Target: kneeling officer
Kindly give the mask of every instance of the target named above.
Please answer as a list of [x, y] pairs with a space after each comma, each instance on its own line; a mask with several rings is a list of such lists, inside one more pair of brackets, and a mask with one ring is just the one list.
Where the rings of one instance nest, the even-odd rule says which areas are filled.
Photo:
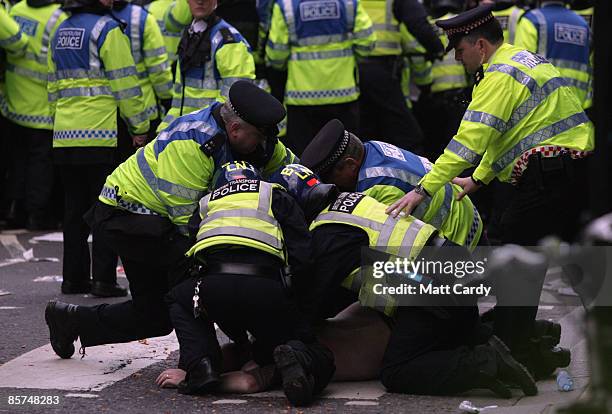
[[297, 202], [278, 185], [262, 181], [256, 169], [248, 163], [237, 161], [223, 165], [216, 175], [213, 191], [200, 200], [199, 209], [190, 222], [192, 231], [197, 224], [197, 242], [187, 253], [203, 265], [198, 277], [188, 280], [174, 288], [168, 296], [170, 316], [180, 344], [180, 356], [179, 367], [187, 371], [186, 379], [179, 387], [179, 392], [189, 394], [205, 393], [218, 385], [221, 355], [214, 328], [213, 321], [234, 341], [246, 343], [247, 331], [254, 336], [253, 353], [255, 362], [261, 366], [275, 362], [283, 381], [283, 388], [290, 402], [295, 405], [305, 405], [328, 384], [335, 369], [332, 352], [317, 343], [308, 326], [304, 323], [288, 290], [287, 278], [293, 273], [294, 285], [299, 287], [310, 268], [310, 238], [304, 216]]

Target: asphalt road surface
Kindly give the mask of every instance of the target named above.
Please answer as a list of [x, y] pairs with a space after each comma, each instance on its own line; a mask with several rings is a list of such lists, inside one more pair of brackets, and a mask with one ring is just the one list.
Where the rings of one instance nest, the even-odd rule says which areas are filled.
[[[53, 298], [68, 302], [88, 305], [116, 301], [124, 299], [100, 299], [82, 295], [61, 295], [62, 243], [57, 241], [37, 241], [32, 239], [49, 234], [18, 231], [0, 233], [0, 412], [17, 413], [26, 412], [39, 413], [174, 413], [203, 412], [226, 413], [291, 413], [295, 412], [330, 413], [338, 412], [361, 413], [459, 413], [458, 406], [463, 400], [470, 400], [476, 407], [499, 406], [484, 413], [552, 413], [556, 408], [575, 400], [585, 393], [589, 378], [587, 347], [583, 331], [583, 313], [581, 307], [565, 303], [577, 304], [577, 300], [566, 292], [559, 294], [560, 284], [554, 278], [545, 285], [539, 317], [560, 321], [563, 327], [561, 345], [572, 349], [572, 363], [568, 369], [574, 378], [575, 391], [560, 393], [553, 378], [539, 382], [539, 394], [534, 397], [523, 397], [515, 390], [513, 400], [499, 400], [486, 390], [477, 390], [463, 395], [448, 397], [429, 397], [387, 393], [378, 381], [330, 384], [322, 399], [306, 409], [291, 408], [280, 390], [251, 395], [232, 395], [184, 396], [171, 389], [159, 389], [153, 381], [163, 369], [176, 367], [178, 356], [178, 344], [173, 334], [163, 338], [150, 338], [145, 341], [87, 348], [85, 358], [76, 354], [71, 360], [61, 360], [53, 353], [48, 342], [48, 333], [43, 314], [47, 301]], [[119, 282], [126, 287], [128, 281], [119, 273]]]

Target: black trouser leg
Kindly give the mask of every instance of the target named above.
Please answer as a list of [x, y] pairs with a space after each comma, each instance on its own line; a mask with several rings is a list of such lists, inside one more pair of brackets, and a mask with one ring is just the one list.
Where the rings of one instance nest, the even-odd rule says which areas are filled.
[[208, 357], [214, 367], [220, 367], [222, 358], [221, 352], [213, 322], [203, 313], [196, 319], [193, 313], [193, 296], [196, 283], [196, 279], [189, 279], [174, 287], [167, 296], [170, 318], [178, 339], [180, 348], [179, 368], [188, 371], [198, 364], [203, 358]]
[[19, 203], [22, 209], [25, 201], [25, 193], [28, 158], [28, 136], [19, 125], [7, 121], [8, 127], [7, 131], [9, 154], [6, 161], [8, 166], [7, 183], [6, 193], [9, 200]]
[[423, 134], [417, 121], [411, 111], [407, 108], [401, 88], [399, 76], [393, 73], [394, 63], [389, 59], [382, 59], [378, 61], [359, 62], [360, 89], [360, 139], [365, 140], [380, 140], [417, 153], [423, 153]]
[[54, 170], [52, 162], [52, 131], [37, 129], [23, 128], [28, 134], [28, 154], [29, 156], [25, 183], [26, 199], [25, 207], [29, 216], [35, 219], [41, 220], [45, 219], [49, 216], [48, 212], [49, 208], [54, 179]]
[[88, 242], [89, 228], [83, 219], [83, 216], [89, 207], [89, 192], [87, 178], [87, 166], [67, 165], [60, 165], [60, 172], [64, 187], [64, 197], [63, 244], [63, 279], [68, 282], [77, 284], [84, 283], [90, 280], [90, 256]]

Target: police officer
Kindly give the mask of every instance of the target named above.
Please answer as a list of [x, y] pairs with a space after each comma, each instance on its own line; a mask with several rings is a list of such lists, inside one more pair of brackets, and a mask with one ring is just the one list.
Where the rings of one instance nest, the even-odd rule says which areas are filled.
[[591, 38], [589, 25], [583, 18], [565, 7], [564, 2], [551, 0], [540, 0], [541, 7], [526, 12], [518, 24], [515, 42], [516, 46], [524, 48], [545, 58], [556, 67], [577, 96], [585, 109], [592, 103], [587, 98], [589, 91], [591, 74], [590, 55]]
[[[23, 56], [8, 55], [6, 69], [6, 116], [13, 124], [11, 130], [12, 135], [10, 164], [11, 166], [8, 195], [17, 205], [24, 206], [27, 216], [26, 227], [31, 230], [39, 230], [53, 227], [48, 214], [53, 183], [53, 166], [51, 157], [53, 120], [49, 115], [49, 106], [47, 96], [47, 53], [50, 39], [59, 25], [66, 17], [58, 4], [51, 1], [31, 1], [18, 2], [11, 10], [10, 14], [20, 25], [21, 31], [29, 36], [30, 42], [29, 50]], [[16, 222], [12, 225], [24, 224]]]
[[[454, 179], [463, 189], [459, 197], [474, 192], [497, 176], [502, 181], [513, 181], [518, 184], [501, 222], [502, 242], [534, 246], [542, 237], [551, 234], [559, 234], [566, 238], [572, 238], [579, 221], [585, 177], [583, 158], [593, 149], [593, 128], [573, 91], [555, 68], [543, 58], [521, 48], [503, 43], [501, 28], [492, 15], [490, 6], [479, 6], [452, 19], [436, 23], [449, 34], [451, 47], [469, 72], [478, 75], [472, 99], [457, 133], [430, 171], [422, 178], [416, 187], [388, 209], [389, 213], [396, 214], [405, 209], [409, 212], [468, 167], [478, 165], [471, 177]], [[496, 321], [506, 320], [496, 331], [511, 348], [519, 360], [524, 361], [537, 309], [536, 302], [530, 307], [505, 309], [505, 317], [497, 314]], [[486, 62], [486, 71], [481, 65]]]
[[[250, 80], [255, 79], [255, 68], [249, 45], [241, 34], [233, 27], [216, 15], [217, 0], [189, 0], [189, 7], [194, 18], [189, 27], [184, 30], [179, 46], [179, 58], [175, 78], [172, 105], [158, 131], [164, 128], [175, 118], [203, 108], [217, 101], [224, 101], [231, 85], [239, 79]], [[171, 10], [167, 15], [168, 19], [172, 14]]]
[[287, 81], [285, 91], [285, 102], [288, 114], [287, 125], [287, 135], [288, 145], [299, 156], [317, 131], [328, 121], [333, 118], [339, 118], [354, 131], [358, 127], [359, 115], [358, 99], [359, 93], [356, 76], [356, 57], [365, 55], [373, 49], [375, 40], [370, 19], [359, 0], [344, 0], [331, 9], [324, 3], [294, 0], [274, 3], [268, 41], [266, 47], [266, 63], [277, 70], [287, 70]]
[[180, 345], [179, 367], [187, 371], [186, 379], [179, 386], [179, 392], [186, 394], [203, 393], [218, 386], [222, 358], [213, 323], [217, 324], [234, 342], [245, 344], [248, 330], [255, 338], [252, 351], [254, 361], [260, 366], [276, 363], [286, 396], [293, 405], [306, 405], [327, 385], [334, 372], [333, 355], [327, 348], [315, 342], [314, 336], [299, 314], [297, 305], [289, 292], [289, 280], [294, 290], [302, 287], [310, 276], [311, 255], [310, 236], [303, 213], [295, 201], [281, 186], [262, 181], [257, 169], [245, 162], [237, 161], [221, 166], [214, 179], [213, 191], [200, 200], [199, 208], [190, 224], [194, 225], [196, 243], [187, 253], [203, 265], [199, 275], [178, 285], [169, 294], [169, 311]]
[[[5, 97], [5, 82], [6, 52], [13, 54], [22, 56], [26, 51], [28, 43], [28, 36], [20, 31], [19, 25], [10, 17], [2, 2], [0, 6], [0, 115], [0, 125], [4, 131], [9, 126], [5, 119], [7, 109], [7, 105]], [[3, 191], [8, 184], [5, 180], [8, 162], [0, 162], [0, 187]], [[19, 211], [16, 203], [12, 203], [7, 212], [7, 220], [12, 221], [18, 218]], [[9, 153], [8, 141], [3, 133], [0, 138], [0, 149], [4, 155]]]
[[172, 68], [172, 72], [174, 73], [175, 66], [174, 65], [177, 59], [178, 46], [181, 36], [180, 31], [174, 32], [167, 30], [164, 19], [166, 13], [172, 5], [173, 0], [155, 0], [151, 1], [145, 1], [141, 2], [142, 6], [155, 18], [163, 36], [165, 46], [168, 57], [168, 61]]
[[427, 19], [427, 12], [417, 0], [365, 0], [363, 4], [366, 11], [371, 18], [375, 29], [376, 41], [375, 48], [364, 57], [359, 59], [360, 99], [360, 136], [365, 138], [376, 137], [402, 148], [418, 152], [422, 150], [423, 136], [416, 120], [413, 115], [402, 102], [404, 101], [400, 85], [401, 45], [400, 23], [404, 23], [409, 32], [413, 34], [425, 49], [430, 59], [441, 57], [443, 53], [443, 46]]
[[[91, 290], [89, 249], [87, 240], [90, 230], [83, 218], [84, 213], [94, 204], [106, 177], [112, 170], [115, 162], [117, 141], [117, 114], [118, 110], [129, 126], [134, 142], [142, 142], [149, 127], [149, 120], [130, 49], [129, 40], [123, 33], [121, 23], [109, 15], [112, 0], [76, 0], [64, 2], [63, 9], [70, 12], [70, 17], [60, 24], [51, 42], [49, 57], [49, 77], [48, 88], [50, 107], [50, 116], [54, 117], [53, 130], [53, 159], [58, 165], [64, 188], [65, 206], [63, 225], [64, 249], [62, 293], [87, 293]], [[116, 258], [108, 247], [96, 240], [94, 235], [92, 250], [93, 265], [91, 271], [95, 282], [94, 292], [106, 296], [126, 296], [126, 291], [116, 284]]]
[[[362, 192], [385, 204], [390, 205], [412, 190], [431, 168], [431, 161], [390, 144], [378, 141], [361, 142], [359, 138], [347, 131], [341, 121], [333, 120], [324, 126], [304, 152], [301, 158], [301, 163], [310, 168], [326, 182], [334, 184], [342, 191], [357, 191]], [[462, 191], [459, 186], [448, 183], [436, 192], [429, 202], [420, 206], [413, 215], [440, 230], [441, 235], [458, 244], [473, 249], [478, 244], [483, 233], [483, 224], [476, 208], [467, 197], [459, 201], [455, 197]]]
[[107, 179], [95, 208], [87, 214], [95, 233], [111, 246], [122, 259], [133, 300], [116, 304], [85, 307], [50, 302], [46, 311], [46, 319], [50, 329], [51, 343], [55, 352], [63, 358], [70, 358], [74, 351], [73, 341], [79, 336], [82, 346], [128, 341], [154, 336], [168, 335], [172, 329], [167, 309], [163, 302], [169, 284], [182, 276], [187, 265], [182, 261], [190, 243], [186, 236], [188, 221], [208, 187], [216, 167], [233, 160], [237, 156], [248, 161], [268, 174], [295, 158], [275, 137], [276, 126], [286, 113], [281, 103], [249, 82], [239, 80], [230, 89], [228, 102], [224, 104], [217, 103], [205, 109], [178, 119], [166, 130], [116, 169]]
[[364, 194], [346, 192], [338, 194], [333, 187], [321, 191], [316, 175], [300, 165], [289, 165], [284, 170], [293, 170], [293, 176], [286, 173], [272, 176], [271, 181], [285, 186], [303, 208], [307, 217], [315, 217], [311, 226], [315, 266], [313, 286], [309, 300], [305, 300], [310, 317], [316, 319], [333, 316], [346, 305], [358, 299], [363, 305], [376, 308], [393, 315], [392, 319], [385, 317], [391, 327], [391, 334], [383, 359], [380, 381], [392, 392], [445, 395], [475, 388], [489, 388], [501, 397], [510, 398], [511, 392], [502, 381], [511, 380], [518, 384], [528, 396], [537, 393], [536, 385], [526, 369], [512, 358], [504, 343], [494, 337], [486, 345], [488, 332], [480, 326], [477, 308], [474, 304], [442, 309], [407, 306], [398, 307], [381, 301], [370, 289], [361, 287], [367, 285], [365, 273], [358, 271], [362, 264], [362, 248], [372, 248], [415, 260], [427, 246], [431, 248], [445, 242], [437, 234], [435, 228], [411, 216], [390, 220], [385, 213], [385, 205]]
[[[172, 74], [167, 55], [163, 38], [154, 16], [145, 11], [141, 6], [120, 0], [113, 3], [113, 15], [125, 23], [125, 32], [130, 40], [130, 46], [138, 74], [139, 82], [145, 101], [145, 110], [149, 116], [150, 126], [148, 133], [150, 139], [155, 138], [155, 131], [160, 122], [163, 115], [158, 108], [162, 107], [161, 102], [165, 101], [169, 104], [172, 94]], [[118, 145], [120, 162], [128, 158], [135, 150], [126, 125], [120, 121], [119, 128], [119, 141]]]

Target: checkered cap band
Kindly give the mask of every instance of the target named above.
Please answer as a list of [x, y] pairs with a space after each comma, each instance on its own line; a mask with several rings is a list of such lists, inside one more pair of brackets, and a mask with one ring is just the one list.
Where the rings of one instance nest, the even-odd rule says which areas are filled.
[[336, 149], [321, 165], [316, 168], [315, 173], [320, 174], [326, 171], [338, 161], [342, 156], [346, 150], [348, 146], [350, 139], [350, 135], [348, 131], [344, 130], [344, 133]]
[[490, 21], [494, 18], [492, 14], [485, 15], [481, 18], [471, 22], [468, 24], [462, 26], [449, 28], [450, 29], [445, 29], [446, 34], [449, 36], [460, 34], [466, 35], [475, 29], [481, 26]]

